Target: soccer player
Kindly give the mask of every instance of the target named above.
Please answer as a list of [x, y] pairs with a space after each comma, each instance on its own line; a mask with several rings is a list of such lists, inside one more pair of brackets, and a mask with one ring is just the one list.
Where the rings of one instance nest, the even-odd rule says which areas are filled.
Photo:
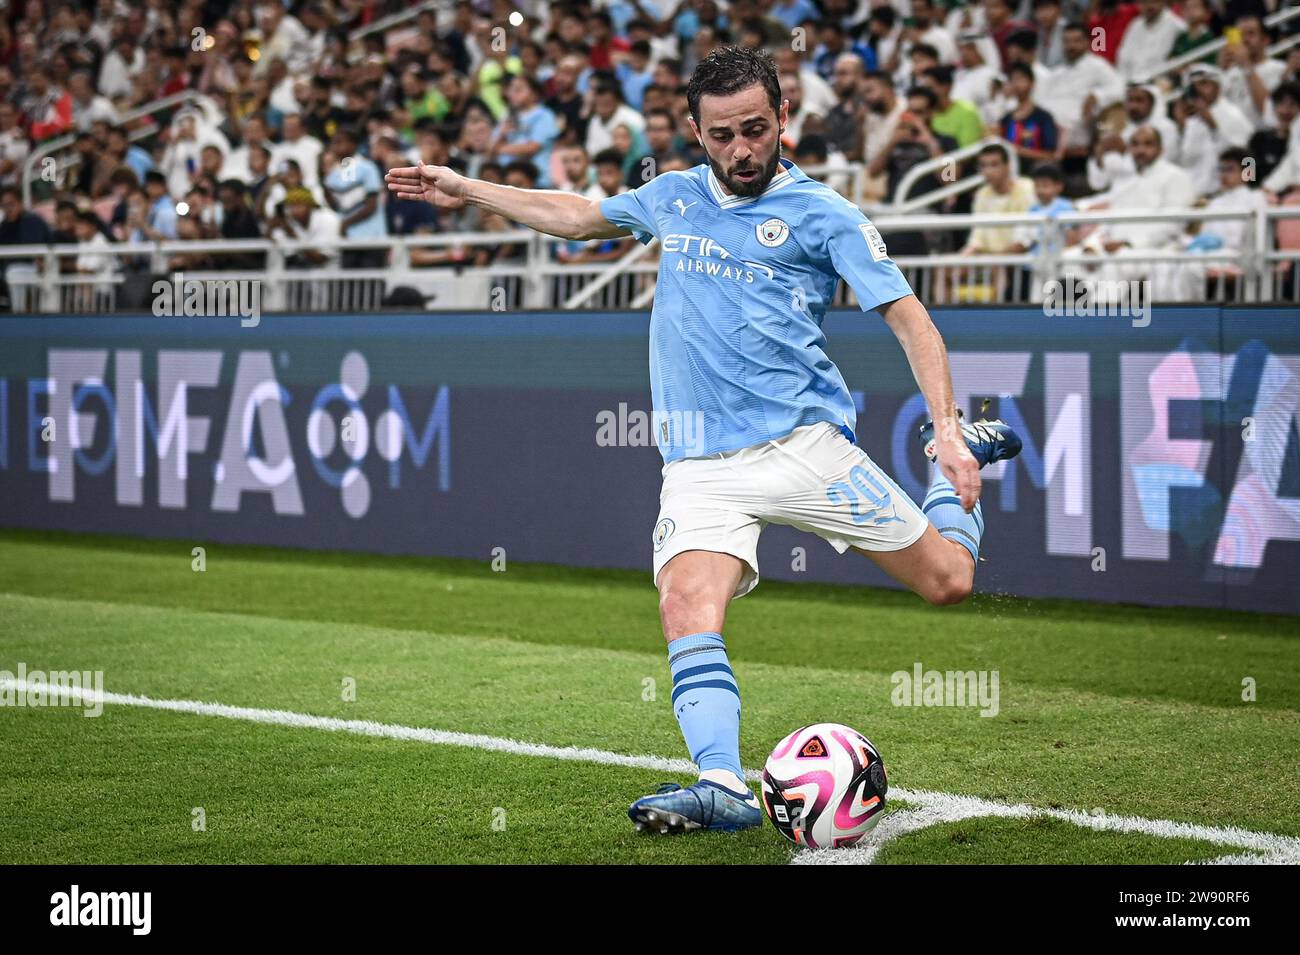
[[[981, 466], [1019, 453], [1021, 440], [1000, 421], [963, 424], [956, 409], [945, 347], [938, 332], [862, 210], [780, 157], [780, 137], [789, 116], [772, 60], [763, 52], [724, 47], [700, 61], [688, 85], [690, 125], [709, 160], [691, 169], [665, 173], [631, 192], [598, 200], [558, 191], [524, 190], [468, 179], [443, 166], [393, 168], [386, 177], [392, 193], [450, 210], [472, 204], [550, 235], [579, 241], [633, 235], [643, 243], [659, 238], [661, 259], [650, 329], [650, 367], [656, 435], [664, 460], [660, 515], [652, 536], [655, 577], [673, 681], [672, 705], [700, 779], [685, 788], [669, 783], [628, 809], [638, 828], [667, 834], [702, 829], [739, 830], [761, 825], [760, 805], [744, 779], [739, 752], [740, 696], [721, 632], [728, 603], [758, 584], [757, 541], [766, 523], [785, 524], [823, 536], [839, 553], [855, 548], [931, 604], [956, 604], [971, 593], [983, 524], [979, 503]], [[863, 311], [879, 311], [902, 345], [932, 418], [920, 433], [928, 455], [939, 467], [920, 508], [855, 444], [855, 409], [843, 378], [825, 352], [821, 323], [841, 277], [852, 287]]]

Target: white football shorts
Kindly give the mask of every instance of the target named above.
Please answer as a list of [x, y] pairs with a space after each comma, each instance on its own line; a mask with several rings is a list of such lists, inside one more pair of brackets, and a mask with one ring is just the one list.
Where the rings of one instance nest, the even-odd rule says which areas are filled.
[[834, 424], [822, 422], [797, 428], [787, 436], [734, 451], [677, 460], [664, 465], [660, 513], [652, 535], [654, 580], [672, 557], [693, 549], [733, 554], [747, 565], [734, 596], [743, 596], [758, 584], [757, 544], [762, 530], [769, 523], [787, 525], [822, 536], [842, 555], [850, 546], [869, 551], [894, 551], [908, 547], [920, 538], [929, 523], [917, 505], [856, 445]]

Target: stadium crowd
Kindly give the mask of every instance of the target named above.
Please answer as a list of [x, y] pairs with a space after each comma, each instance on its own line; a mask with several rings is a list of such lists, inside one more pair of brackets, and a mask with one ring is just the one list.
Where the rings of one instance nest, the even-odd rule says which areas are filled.
[[[1266, 28], [1278, 0], [668, 0], [463, 0], [432, 5], [372, 0], [82, 0], [14, 0], [0, 18], [0, 244], [69, 244], [62, 269], [93, 276], [150, 269], [149, 258], [114, 254], [115, 242], [281, 237], [306, 241], [291, 266], [383, 267], [387, 249], [337, 252], [327, 240], [511, 229], [513, 224], [473, 208], [451, 214], [385, 195], [383, 171], [418, 160], [524, 188], [561, 188], [599, 197], [630, 189], [660, 173], [705, 161], [688, 125], [685, 83], [697, 61], [720, 44], [770, 49], [790, 108], [784, 153], [838, 189], [879, 205], [921, 196], [950, 179], [937, 170], [899, 191], [910, 169], [994, 135], [1010, 144], [985, 146], [964, 165], [984, 177], [983, 187], [919, 210], [1057, 214], [1068, 209], [1248, 209], [1300, 200], [1300, 45], [1269, 55], [1269, 47], [1300, 29], [1300, 17]], [[1069, 249], [1111, 254], [1154, 249], [1233, 250], [1246, 242], [1241, 222], [1208, 222], [1193, 234], [1180, 224], [1133, 223], [1068, 234]], [[949, 251], [971, 256], [1034, 250], [1032, 229], [980, 228], [893, 233], [894, 255]], [[487, 264], [519, 256], [519, 247], [505, 244], [413, 248], [413, 266]], [[169, 256], [168, 269], [257, 268], [261, 254], [203, 251]], [[618, 258], [633, 242], [626, 239], [558, 244], [557, 260], [579, 264]], [[1180, 69], [1163, 71], [1166, 61], [1222, 37], [1226, 44]]]

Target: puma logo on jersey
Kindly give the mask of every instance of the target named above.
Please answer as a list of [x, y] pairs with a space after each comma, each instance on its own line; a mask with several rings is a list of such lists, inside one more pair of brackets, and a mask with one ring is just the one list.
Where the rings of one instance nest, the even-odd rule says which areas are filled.
[[688, 204], [686, 203], [680, 198], [674, 200], [673, 205], [679, 209], [681, 215], [685, 217], [686, 212], [689, 207], [698, 203], [695, 200]]

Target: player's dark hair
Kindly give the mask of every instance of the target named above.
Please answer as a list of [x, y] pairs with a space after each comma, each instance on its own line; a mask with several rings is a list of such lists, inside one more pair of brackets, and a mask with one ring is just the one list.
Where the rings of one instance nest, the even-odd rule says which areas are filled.
[[728, 46], [713, 50], [697, 65], [687, 86], [687, 97], [690, 114], [698, 125], [700, 121], [699, 106], [703, 95], [727, 96], [757, 84], [763, 87], [773, 112], [779, 114], [781, 98], [780, 86], [774, 59], [764, 51]]

